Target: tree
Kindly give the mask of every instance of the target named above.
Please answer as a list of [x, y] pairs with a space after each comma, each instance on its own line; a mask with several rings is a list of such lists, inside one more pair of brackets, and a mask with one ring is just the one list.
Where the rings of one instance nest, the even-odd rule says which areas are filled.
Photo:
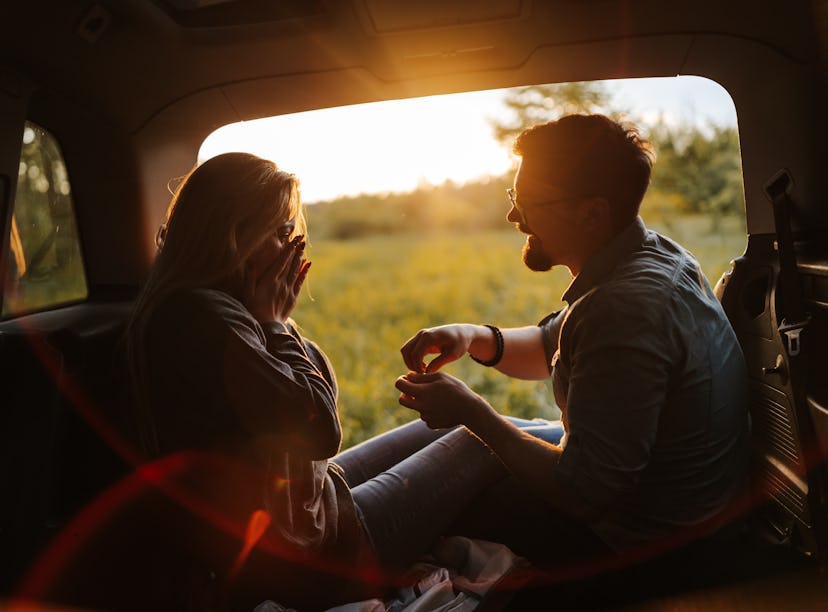
[[564, 115], [578, 113], [607, 112], [611, 96], [602, 82], [573, 82], [569, 83], [527, 86], [510, 90], [503, 102], [512, 115], [510, 119], [503, 120], [495, 119], [489, 120], [497, 140], [506, 147], [510, 147], [515, 137], [525, 129], [533, 125], [556, 119]]
[[737, 130], [731, 127], [711, 126], [705, 131], [688, 125], [669, 127], [662, 123], [653, 129], [650, 137], [657, 152], [657, 162], [654, 168], [652, 184], [653, 190], [665, 194], [675, 194], [674, 205], [678, 207], [678, 212], [710, 214], [714, 229], [723, 216], [744, 214], [744, 202], [740, 154]]

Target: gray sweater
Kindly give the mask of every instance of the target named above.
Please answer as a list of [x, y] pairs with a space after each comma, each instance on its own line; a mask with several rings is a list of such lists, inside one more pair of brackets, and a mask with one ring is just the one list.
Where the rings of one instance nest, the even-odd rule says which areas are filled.
[[[147, 324], [145, 339], [148, 388], [147, 392], [162, 455], [187, 452], [225, 460], [244, 468], [224, 468], [207, 473], [227, 481], [206, 492], [212, 506], [225, 507], [242, 520], [258, 509], [266, 510], [271, 521], [261, 542], [279, 557], [297, 559], [300, 565], [311, 561], [315, 566], [351, 564], [365, 551], [366, 544], [349, 489], [335, 465], [326, 461], [338, 451], [341, 441], [335, 374], [327, 358], [315, 344], [301, 336], [291, 324], [259, 324], [239, 300], [219, 290], [178, 290], [156, 305]], [[211, 489], [209, 475], [196, 488]], [[341, 573], [333, 566], [332, 574]]]

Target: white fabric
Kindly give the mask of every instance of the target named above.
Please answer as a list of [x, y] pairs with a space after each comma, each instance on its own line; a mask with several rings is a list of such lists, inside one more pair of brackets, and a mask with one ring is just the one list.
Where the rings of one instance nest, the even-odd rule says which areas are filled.
[[507, 547], [496, 543], [455, 536], [444, 539], [432, 550], [431, 554], [413, 567], [410, 572], [412, 579], [411, 586], [399, 589], [395, 598], [387, 601], [376, 599], [365, 600], [331, 608], [328, 612], [464, 612], [476, 609], [486, 595], [513, 569], [527, 566], [527, 560], [517, 556]]

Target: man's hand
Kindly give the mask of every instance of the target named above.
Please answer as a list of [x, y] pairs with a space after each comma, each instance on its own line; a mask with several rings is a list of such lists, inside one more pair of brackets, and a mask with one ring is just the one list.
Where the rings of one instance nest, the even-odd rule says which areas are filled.
[[486, 414], [495, 412], [487, 402], [457, 378], [441, 372], [425, 374], [412, 372], [397, 379], [395, 386], [401, 393], [399, 403], [420, 413], [420, 418], [432, 429], [448, 428], [458, 425], [467, 425], [470, 429], [474, 429], [473, 424]]
[[[436, 372], [445, 365], [462, 357], [471, 350], [473, 343], [477, 351], [477, 345], [487, 342], [493, 345], [494, 341], [491, 330], [483, 326], [468, 324], [451, 324], [421, 330], [405, 343], [401, 350], [404, 362], [408, 368], [414, 372], [425, 373], [432, 373]], [[438, 354], [435, 358], [426, 364], [425, 357], [431, 354]]]

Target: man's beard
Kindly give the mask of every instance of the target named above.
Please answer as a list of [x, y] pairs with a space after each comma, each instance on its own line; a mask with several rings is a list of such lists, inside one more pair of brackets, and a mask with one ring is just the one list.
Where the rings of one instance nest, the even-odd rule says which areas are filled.
[[553, 261], [540, 247], [538, 239], [530, 235], [523, 247], [522, 254], [523, 261], [528, 268], [533, 271], [544, 272], [550, 270], [553, 266]]

